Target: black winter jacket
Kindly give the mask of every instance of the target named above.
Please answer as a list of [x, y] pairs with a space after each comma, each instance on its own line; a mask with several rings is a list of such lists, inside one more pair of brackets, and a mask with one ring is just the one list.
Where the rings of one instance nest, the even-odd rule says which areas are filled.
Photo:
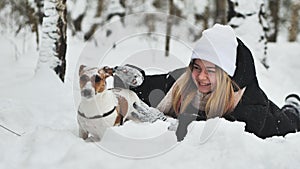
[[[288, 133], [295, 132], [300, 128], [300, 119], [294, 112], [282, 110], [271, 101], [268, 98], [261, 88], [259, 86], [256, 74], [253, 57], [249, 49], [244, 45], [242, 41], [238, 39], [236, 70], [232, 78], [239, 86], [241, 88], [247, 87], [240, 101], [233, 112], [225, 115], [224, 118], [230, 121], [241, 121], [246, 123], [245, 131], [253, 133], [259, 137], [264, 138], [277, 135], [278, 136], [283, 136]], [[146, 103], [152, 107], [156, 107], [165, 95], [155, 95], [155, 99], [151, 99], [151, 95], [150, 93], [156, 89], [163, 91], [163, 93], [167, 93], [175, 81], [187, 68], [181, 68], [167, 74], [151, 75], [147, 75], [140, 69], [145, 78], [143, 84], [137, 87], [130, 87], [130, 89], [136, 92], [139, 97]], [[187, 113], [183, 113], [179, 115], [179, 125], [176, 134], [179, 141], [183, 139], [187, 132], [187, 126], [194, 120], [206, 120], [205, 112], [196, 110], [193, 110], [193, 106], [189, 106]], [[118, 79], [115, 79], [115, 86], [123, 87]], [[197, 112], [198, 116], [190, 116], [191, 112]]]
[[242, 121], [246, 123], [245, 130], [254, 134], [262, 138], [264, 138], [276, 135], [281, 135], [283, 136], [290, 132], [294, 132], [298, 129], [299, 125], [299, 117], [292, 112], [287, 111], [283, 111], [271, 101], [268, 98], [261, 88], [259, 86], [256, 74], [253, 57], [249, 49], [238, 39], [237, 57], [235, 74], [233, 75], [232, 80], [238, 84], [240, 88], [247, 87], [240, 101], [237, 106], [232, 113], [225, 116], [225, 118], [229, 120], [233, 120]]

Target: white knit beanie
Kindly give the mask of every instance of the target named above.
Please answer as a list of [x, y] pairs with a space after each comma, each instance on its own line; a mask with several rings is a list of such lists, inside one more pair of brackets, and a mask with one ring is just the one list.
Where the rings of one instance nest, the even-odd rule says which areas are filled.
[[233, 76], [236, 66], [235, 67], [236, 61], [236, 55], [238, 43], [236, 37], [234, 30], [230, 27], [231, 26], [225, 25], [215, 24], [213, 27], [206, 30], [202, 32], [202, 36], [198, 41], [192, 55], [191, 59], [200, 59], [208, 61], [218, 66], [224, 70], [228, 75]]

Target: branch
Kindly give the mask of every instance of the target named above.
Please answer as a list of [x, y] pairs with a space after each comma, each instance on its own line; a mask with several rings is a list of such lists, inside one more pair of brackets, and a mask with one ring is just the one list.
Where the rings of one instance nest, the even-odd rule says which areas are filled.
[[14, 134], [18, 136], [22, 136], [21, 135], [17, 133], [12, 130], [11, 130], [8, 128], [2, 125], [0, 125], [0, 127], [1, 127], [6, 130], [9, 131], [9, 132]]

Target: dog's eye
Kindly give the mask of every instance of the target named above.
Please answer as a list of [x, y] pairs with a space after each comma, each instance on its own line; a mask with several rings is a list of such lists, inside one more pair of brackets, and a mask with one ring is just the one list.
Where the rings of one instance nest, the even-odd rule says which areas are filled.
[[97, 75], [95, 77], [95, 82], [97, 83], [101, 81], [101, 77]]
[[110, 69], [108, 66], [106, 66], [102, 68], [104, 69], [102, 70], [106, 71]]
[[80, 81], [83, 82], [85, 82], [89, 80], [89, 77], [85, 75], [84, 75], [80, 77]]

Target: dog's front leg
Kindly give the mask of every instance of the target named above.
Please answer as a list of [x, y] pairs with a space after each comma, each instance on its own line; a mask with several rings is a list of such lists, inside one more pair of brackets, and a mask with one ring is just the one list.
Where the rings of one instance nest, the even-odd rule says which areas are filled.
[[118, 114], [115, 121], [114, 126], [121, 125], [123, 125], [123, 120], [124, 120], [122, 115], [118, 113]]

